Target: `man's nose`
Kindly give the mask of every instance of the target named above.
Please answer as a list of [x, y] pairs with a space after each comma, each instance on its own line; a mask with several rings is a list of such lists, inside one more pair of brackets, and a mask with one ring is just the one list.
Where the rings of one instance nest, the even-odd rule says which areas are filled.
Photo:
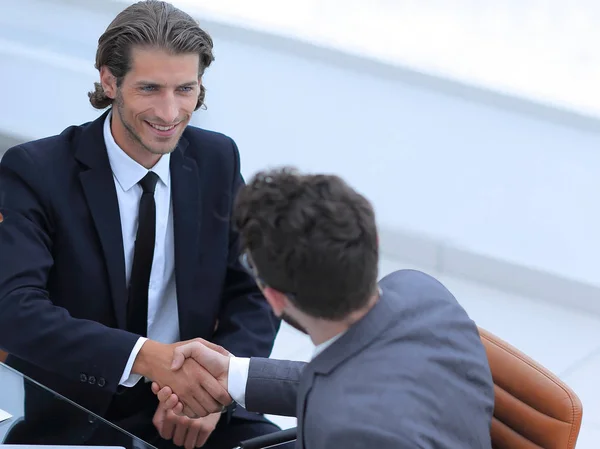
[[159, 105], [156, 109], [156, 114], [159, 119], [165, 124], [174, 124], [177, 120], [179, 113], [179, 109], [176, 100], [170, 95], [166, 95], [162, 100]]

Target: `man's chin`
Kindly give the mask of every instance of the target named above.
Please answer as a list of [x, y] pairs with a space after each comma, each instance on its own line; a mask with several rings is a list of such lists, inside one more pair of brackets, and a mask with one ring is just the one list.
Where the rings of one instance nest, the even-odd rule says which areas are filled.
[[176, 148], [176, 144], [175, 146], [169, 148], [163, 149], [150, 149], [150, 152], [155, 155], [164, 155], [172, 153]]
[[164, 144], [160, 145], [156, 145], [156, 143], [150, 145], [146, 144], [144, 146], [149, 152], [155, 155], [164, 155], [172, 153], [176, 148], [178, 143], [178, 139], [167, 145]]

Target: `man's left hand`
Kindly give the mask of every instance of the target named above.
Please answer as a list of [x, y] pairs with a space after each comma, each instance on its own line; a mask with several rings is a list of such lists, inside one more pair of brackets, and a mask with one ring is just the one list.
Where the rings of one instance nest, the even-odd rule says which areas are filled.
[[182, 415], [182, 405], [176, 396], [169, 387], [159, 388], [157, 384], [153, 382], [152, 389], [157, 396], [160, 402], [153, 418], [153, 423], [162, 438], [168, 440], [172, 440], [175, 445], [179, 446], [183, 446], [187, 449], [195, 449], [204, 445], [214, 430], [221, 416], [221, 413], [214, 413], [202, 418], [191, 419], [186, 416]]

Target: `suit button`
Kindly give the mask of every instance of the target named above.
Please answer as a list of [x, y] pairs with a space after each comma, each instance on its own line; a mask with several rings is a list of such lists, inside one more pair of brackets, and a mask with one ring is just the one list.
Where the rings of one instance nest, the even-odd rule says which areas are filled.
[[90, 385], [94, 385], [96, 382], [96, 378], [93, 376], [89, 376], [88, 378], [88, 382]]
[[88, 421], [90, 424], [94, 424], [97, 420], [93, 415], [88, 415]]
[[80, 375], [80, 381], [85, 383], [86, 382], [88, 381], [88, 378], [86, 374], [82, 373]]
[[106, 384], [106, 382], [104, 378], [100, 377], [97, 382], [97, 385], [100, 387], [104, 387]]

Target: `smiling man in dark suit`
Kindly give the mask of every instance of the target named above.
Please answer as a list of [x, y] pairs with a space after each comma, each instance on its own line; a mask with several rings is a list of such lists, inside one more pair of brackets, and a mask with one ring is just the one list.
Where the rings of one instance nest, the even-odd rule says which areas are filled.
[[[188, 126], [194, 111], [204, 104], [203, 72], [213, 61], [211, 37], [188, 15], [165, 2], [145, 1], [128, 7], [116, 17], [99, 40], [96, 61], [101, 80], [89, 94], [91, 105], [100, 110], [109, 109], [94, 122], [65, 129], [61, 134], [8, 149], [0, 164], [0, 212], [5, 219], [0, 224], [0, 348], [10, 353], [6, 363], [147, 441], [164, 446], [152, 424], [154, 415], [164, 413], [150, 389], [149, 379], [177, 390], [185, 407], [185, 414], [197, 419], [176, 422], [179, 427], [171, 437], [177, 445], [223, 448], [234, 446], [240, 439], [279, 430], [262, 416], [221, 406], [229, 399], [226, 391], [196, 363], [190, 360], [180, 373], [169, 370], [174, 348], [181, 342], [200, 337], [215, 342], [239, 356], [269, 356], [279, 326], [253, 279], [239, 264], [238, 236], [230, 227], [231, 207], [242, 182], [238, 149], [231, 137]], [[74, 418], [60, 403], [44, 400], [32, 390], [27, 392], [25, 425], [31, 426], [30, 441], [68, 444], [94, 441], [94, 421]], [[46, 434], [39, 424], [52, 418], [56, 421]]]

